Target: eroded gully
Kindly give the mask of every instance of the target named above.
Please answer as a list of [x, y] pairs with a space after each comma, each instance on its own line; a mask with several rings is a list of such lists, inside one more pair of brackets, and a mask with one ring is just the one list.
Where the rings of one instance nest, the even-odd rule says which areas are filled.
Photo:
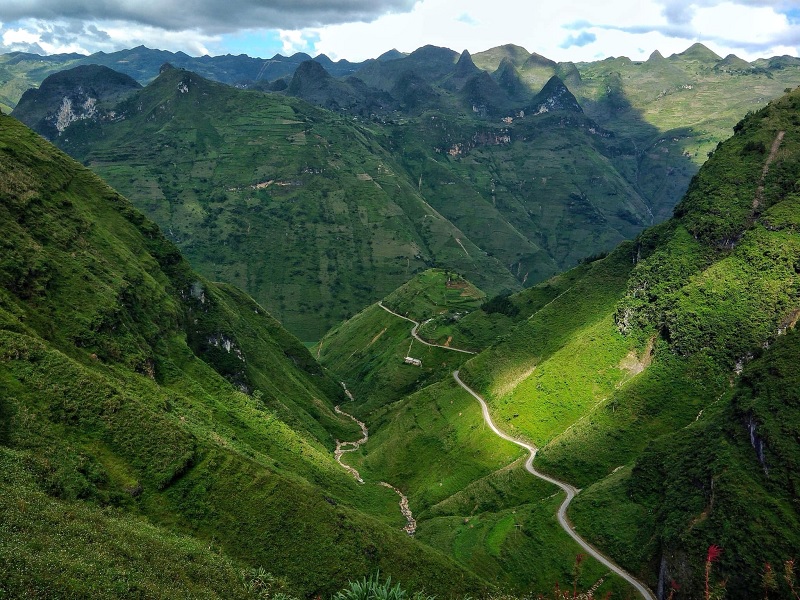
[[[353, 467], [346, 464], [342, 461], [342, 456], [346, 453], [355, 451], [362, 445], [368, 441], [368, 430], [365, 424], [352, 415], [344, 411], [338, 405], [334, 407], [336, 413], [351, 419], [359, 425], [363, 436], [358, 440], [351, 442], [336, 440], [336, 448], [334, 454], [336, 461], [345, 469], [354, 476], [359, 483], [364, 484], [364, 481], [357, 470]], [[406, 524], [402, 529], [407, 533], [413, 536], [416, 530], [416, 522], [410, 509], [408, 498], [403, 494], [401, 490], [390, 484], [382, 481], [379, 485], [393, 490], [400, 498], [399, 504], [401, 513], [406, 519]], [[342, 383], [345, 393], [351, 400], [355, 400], [343, 381]]]

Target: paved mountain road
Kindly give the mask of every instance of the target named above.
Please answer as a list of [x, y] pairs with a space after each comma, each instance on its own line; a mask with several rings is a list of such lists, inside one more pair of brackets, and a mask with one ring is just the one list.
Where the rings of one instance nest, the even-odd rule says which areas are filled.
[[385, 306], [379, 300], [378, 304], [383, 310], [397, 317], [410, 322], [414, 325], [411, 330], [411, 334], [414, 339], [423, 344], [432, 347], [436, 347], [461, 353], [474, 355], [476, 352], [433, 343], [425, 340], [418, 335], [418, 329], [422, 325], [418, 322], [395, 312]]
[[575, 487], [537, 471], [532, 465], [538, 448], [512, 437], [500, 430], [493, 422], [486, 403], [484, 399], [461, 380], [459, 376], [459, 371], [455, 370], [452, 374], [456, 382], [479, 402], [485, 422], [496, 435], [527, 450], [530, 454], [525, 464], [526, 470], [536, 477], [556, 485], [566, 493], [566, 497], [560, 506], [557, 515], [558, 521], [561, 526], [587, 553], [632, 585], [641, 595], [646, 600], [656, 600], [655, 596], [650, 589], [616, 564], [586, 541], [575, 532], [566, 515], [569, 504], [579, 491]]
[[[645, 600], [658, 600], [651, 590], [632, 575], [617, 565], [608, 557], [602, 553], [576, 533], [566, 515], [570, 503], [579, 491], [573, 486], [537, 471], [533, 464], [538, 449], [533, 446], [511, 436], [499, 429], [494, 423], [489, 412], [488, 406], [484, 399], [460, 379], [458, 369], [452, 373], [456, 382], [479, 402], [485, 422], [496, 435], [527, 450], [530, 454], [525, 464], [526, 470], [534, 476], [557, 486], [565, 492], [566, 497], [560, 506], [557, 515], [558, 522], [564, 530], [571, 537], [590, 555], [634, 587]], [[416, 340], [423, 344], [448, 350], [470, 354], [477, 354], [473, 352], [432, 343], [420, 338], [417, 332], [421, 324], [414, 320], [394, 312], [379, 302], [379, 306], [388, 313], [412, 323], [411, 335]]]

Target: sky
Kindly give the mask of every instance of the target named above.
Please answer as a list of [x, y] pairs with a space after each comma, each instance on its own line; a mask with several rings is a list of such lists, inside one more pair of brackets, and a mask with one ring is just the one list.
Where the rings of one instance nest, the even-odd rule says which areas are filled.
[[627, 56], [634, 60], [646, 59], [655, 49], [667, 56], [700, 41], [723, 57], [732, 53], [747, 60], [785, 54], [800, 55], [800, 0], [565, 0], [544, 2], [537, 0], [73, 0], [0, 0], [0, 53], [18, 50], [41, 54], [110, 52], [140, 45], [194, 55], [245, 54], [262, 58], [304, 52], [314, 56], [325, 53], [334, 60], [363, 61], [393, 49], [410, 52], [426, 43], [474, 53], [510, 42], [558, 61], [591, 61], [613, 56]]

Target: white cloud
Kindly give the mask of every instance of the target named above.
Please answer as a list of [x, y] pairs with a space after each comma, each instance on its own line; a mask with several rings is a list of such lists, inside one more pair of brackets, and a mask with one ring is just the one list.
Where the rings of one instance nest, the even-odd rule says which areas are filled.
[[318, 26], [353, 21], [369, 21], [391, 11], [408, 11], [415, 0], [224, 0], [194, 0], [187, 2], [183, 0], [4, 0], [0, 5], [0, 18], [10, 21], [30, 19], [124, 21], [171, 31], [195, 30], [210, 34], [226, 33], [252, 27], [255, 22], [266, 28], [291, 28], [306, 24]]
[[24, 29], [11, 29], [4, 31], [2, 37], [3, 45], [28, 44], [39, 42], [39, 35]]
[[[800, 46], [800, 30], [792, 37], [788, 18], [777, 11], [793, 4], [784, 0], [743, 0], [739, 2], [708, 0], [689, 2], [682, 0], [575, 0], [569, 3], [521, 3], [516, 0], [460, 0], [455, 10], [453, 0], [422, 0], [407, 14], [385, 16], [370, 24], [341, 24], [314, 30], [320, 38], [314, 49], [330, 56], [360, 60], [376, 56], [392, 47], [407, 52], [427, 43], [449, 47], [457, 51], [467, 49], [473, 53], [506, 43], [513, 43], [557, 60], [588, 61], [598, 57], [626, 55], [633, 59], [644, 59], [655, 49], [666, 55], [683, 51], [694, 42], [702, 41], [723, 55], [733, 52], [749, 60], [778, 53], [798, 54], [798, 49], [792, 45], [796, 39]], [[593, 34], [596, 40], [581, 47], [564, 41], [579, 39], [581, 31], [585, 42]], [[465, 13], [478, 27], [466, 23]]]
[[743, 40], [752, 43], [767, 43], [772, 39], [787, 32], [789, 28], [788, 20], [785, 15], [776, 13], [772, 7], [763, 7], [743, 6], [726, 2], [712, 7], [706, 7], [697, 9], [691, 23], [701, 37], [730, 41]]
[[[334, 25], [314, 30], [320, 38], [314, 49], [334, 57], [363, 60], [393, 48], [408, 52], [424, 44], [445, 46], [457, 51], [466, 49], [474, 53], [507, 43], [513, 43], [557, 60], [593, 60], [598, 51], [604, 55], [629, 54], [640, 45], [648, 53], [656, 48], [647, 46], [648, 35], [620, 36], [591, 25], [612, 23], [617, 27], [632, 27], [647, 23], [666, 26], [667, 22], [662, 12], [662, 5], [653, 0], [634, 1], [626, 0], [613, 0], [601, 3], [594, 0], [575, 0], [565, 7], [563, 3], [521, 3], [516, 0], [460, 0], [455, 11], [453, 0], [424, 0], [417, 3], [410, 13], [384, 16], [369, 24], [350, 24]], [[577, 36], [574, 24], [580, 20], [586, 33], [584, 40], [596, 35], [596, 43], [560, 48], [570, 36]], [[622, 47], [614, 41], [632, 37], [641, 40]], [[469, 14], [469, 22], [462, 17]], [[655, 36], [661, 42], [664, 36]]]
[[139, 45], [171, 51], [183, 51], [191, 55], [198, 56], [209, 54], [209, 46], [218, 42], [221, 36], [204, 34], [196, 30], [190, 30], [174, 31], [167, 34], [161, 29], [156, 27], [131, 24], [123, 22], [118, 22], [97, 26], [110, 36], [110, 44], [118, 48], [120, 40], [131, 40], [125, 47], [134, 47]]
[[46, 54], [67, 53], [73, 52], [87, 54], [99, 51], [111, 52], [123, 48], [131, 48], [139, 45], [173, 51], [183, 51], [193, 55], [209, 54], [208, 47], [218, 42], [219, 36], [206, 35], [194, 30], [175, 31], [166, 35], [163, 29], [121, 21], [88, 23], [72, 21], [57, 21], [25, 20], [16, 24], [13, 28], [0, 29], [2, 33], [0, 37], [2, 49], [9, 50], [41, 51]]
[[279, 36], [282, 46], [282, 54], [287, 55], [291, 55], [299, 52], [314, 53], [314, 47], [319, 38], [315, 31], [305, 30], [279, 30]]

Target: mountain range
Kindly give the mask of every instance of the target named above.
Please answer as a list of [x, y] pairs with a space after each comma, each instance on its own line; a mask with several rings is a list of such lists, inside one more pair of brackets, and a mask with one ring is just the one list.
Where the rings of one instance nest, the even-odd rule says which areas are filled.
[[[283, 91], [264, 94], [221, 86], [180, 68], [160, 75], [141, 90], [107, 70], [67, 71], [44, 81], [38, 90], [25, 93], [13, 113], [99, 173], [154, 219], [204, 275], [243, 287], [303, 340], [318, 340], [327, 329], [432, 265], [460, 271], [491, 295], [530, 286], [636, 235], [646, 226], [667, 218], [698, 166], [740, 115], [800, 80], [797, 61], [773, 59], [741, 71], [698, 44], [682, 54], [635, 63], [623, 58], [578, 65], [557, 63], [510, 45], [474, 55], [428, 46], [407, 55], [388, 54], [335, 78], [324, 59], [299, 62]], [[116, 65], [136, 74], [165, 55], [140, 49], [115, 57]], [[312, 223], [293, 234], [286, 226], [291, 215], [299, 223]], [[292, 95], [329, 110], [320, 112]], [[109, 81], [107, 90], [91, 83]]]
[[[364, 66], [363, 90], [399, 103], [384, 115], [329, 110], [282, 93], [237, 89], [168, 65], [146, 86], [98, 66], [58, 75], [17, 107], [76, 161], [10, 115], [0, 119], [0, 597], [327, 597], [390, 576], [400, 595], [494, 598], [588, 594], [633, 597], [634, 589], [585, 552], [555, 520], [564, 494], [526, 469], [527, 453], [488, 428], [479, 404], [454, 377], [486, 400], [493, 421], [507, 435], [537, 448], [534, 467], [580, 490], [566, 515], [578, 533], [662, 598], [795, 598], [799, 524], [800, 401], [796, 367], [800, 353], [800, 90], [790, 90], [730, 125], [734, 135], [710, 147], [702, 167], [674, 148], [704, 148], [743, 80], [781, 86], [796, 73], [791, 59], [750, 66], [697, 47], [675, 57], [650, 57], [658, 71], [697, 78], [655, 100], [633, 121], [637, 99], [626, 79], [642, 67], [622, 60], [581, 72], [510, 46], [476, 57], [432, 48]], [[685, 164], [686, 191], [670, 211], [642, 191], [661, 189], [648, 164], [672, 165]], [[325, 94], [360, 86], [305, 64], [285, 87]], [[668, 121], [705, 112], [704, 126], [670, 139], [647, 119]], [[319, 339], [310, 350], [271, 314], [271, 306], [229, 282], [263, 294], [304, 340]], [[44, 129], [67, 97], [67, 127]], [[495, 112], [490, 100], [499, 87], [514, 113]], [[415, 74], [397, 66], [407, 59], [431, 66]], [[647, 130], [664, 141], [638, 152]], [[531, 234], [547, 215], [555, 225]]]

